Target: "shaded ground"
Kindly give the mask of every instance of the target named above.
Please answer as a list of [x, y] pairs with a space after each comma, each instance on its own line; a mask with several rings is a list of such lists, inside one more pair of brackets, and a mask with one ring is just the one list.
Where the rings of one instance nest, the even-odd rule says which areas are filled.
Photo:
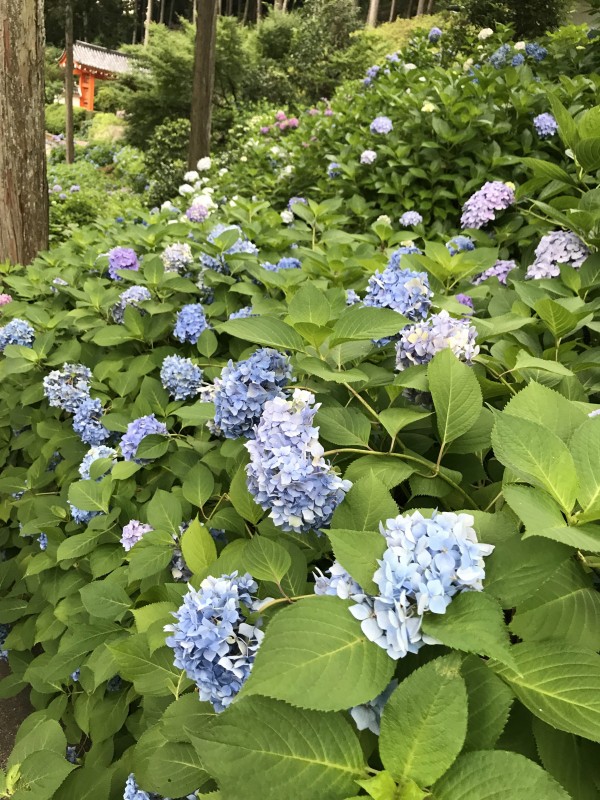
[[[0, 767], [4, 767], [7, 759], [11, 752], [16, 732], [21, 723], [29, 713], [33, 710], [29, 703], [27, 696], [27, 692], [23, 692], [15, 697], [7, 699], [0, 699]], [[0, 660], [0, 680], [9, 674], [8, 664]]]

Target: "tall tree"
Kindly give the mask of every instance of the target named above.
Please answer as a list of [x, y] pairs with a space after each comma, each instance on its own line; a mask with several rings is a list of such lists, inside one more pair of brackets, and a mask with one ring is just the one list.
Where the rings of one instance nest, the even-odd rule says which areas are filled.
[[417, 16], [423, 15], [425, 12], [425, 8], [426, 0], [419, 0], [417, 8], [416, 15]]
[[73, 4], [73, 0], [65, 0], [65, 51], [66, 55], [65, 72], [65, 119], [66, 123], [65, 127], [66, 145], [66, 163], [71, 165], [74, 161], [74, 139], [73, 116]]
[[7, 260], [12, 263], [28, 264], [48, 243], [48, 194], [46, 174], [44, 107], [44, 17], [43, 0], [0, 0], [0, 94], [0, 261]]
[[217, 7], [217, 0], [196, 0], [197, 6], [197, 19], [195, 43], [194, 66], [192, 89], [191, 128], [189, 155], [189, 161], [190, 169], [194, 167], [199, 158], [210, 155], [210, 147], [212, 107], [215, 73]]
[[379, 0], [370, 0], [366, 24], [371, 27], [376, 27], [378, 18], [379, 6]]
[[148, 45], [150, 36], [150, 25], [152, 21], [152, 0], [147, 0], [147, 8], [145, 24], [144, 39], [144, 44], [145, 48]]

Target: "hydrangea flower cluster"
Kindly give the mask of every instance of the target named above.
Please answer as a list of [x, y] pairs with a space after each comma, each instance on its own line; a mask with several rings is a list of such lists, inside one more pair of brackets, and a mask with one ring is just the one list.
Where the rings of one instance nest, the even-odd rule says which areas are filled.
[[353, 289], [346, 289], [346, 305], [350, 306], [358, 303], [363, 302], [357, 292]]
[[8, 661], [8, 650], [4, 648], [4, 644], [8, 635], [10, 631], [10, 626], [4, 623], [0, 623], [0, 661]]
[[41, 551], [47, 550], [48, 542], [47, 534], [43, 533], [39, 533], [38, 542]]
[[464, 235], [458, 235], [445, 244], [451, 256], [454, 256], [460, 252], [475, 250], [475, 245], [472, 239]]
[[428, 275], [424, 272], [418, 272], [407, 269], [401, 269], [398, 261], [398, 266], [392, 266], [392, 260], [383, 272], [376, 271], [369, 279], [363, 305], [384, 308], [390, 308], [404, 315], [411, 320], [416, 320], [425, 318], [430, 307], [433, 294], [429, 286]]
[[215, 226], [207, 238], [208, 243], [214, 244], [219, 236], [230, 230], [237, 231], [239, 235], [238, 239], [222, 253], [215, 257], [202, 253], [201, 260], [203, 267], [217, 271], [226, 274], [230, 273], [226, 261], [225, 256], [243, 253], [252, 254], [258, 254], [258, 247], [246, 237], [240, 227], [236, 225], [226, 225], [221, 223]]
[[559, 264], [569, 265], [578, 270], [590, 254], [589, 249], [577, 235], [569, 231], [554, 231], [542, 237], [535, 251], [535, 260], [527, 269], [526, 278], [535, 279], [557, 277], [560, 273]]
[[136, 254], [133, 249], [125, 247], [116, 247], [111, 249], [108, 253], [109, 266], [108, 271], [110, 278], [116, 281], [121, 280], [117, 270], [128, 270], [135, 271], [139, 270], [139, 262]]
[[480, 349], [476, 342], [476, 328], [470, 324], [469, 319], [455, 319], [450, 316], [447, 311], [443, 310], [425, 321], [409, 326], [402, 331], [400, 339], [396, 345], [396, 370], [401, 371], [412, 365], [428, 363], [435, 354], [445, 349], [450, 348], [456, 357], [469, 363], [476, 357]]
[[177, 668], [184, 670], [189, 678], [197, 683], [201, 700], [210, 702], [218, 713], [223, 711], [233, 700], [250, 674], [256, 653], [264, 635], [257, 626], [247, 623], [246, 610], [257, 611], [260, 603], [255, 596], [258, 586], [248, 573], [239, 577], [237, 571], [217, 578], [210, 576], [201, 582], [199, 591], [190, 587], [183, 599], [183, 604], [174, 615], [177, 622], [164, 627], [173, 634], [165, 641], [174, 651], [174, 663]]
[[130, 461], [132, 460], [139, 464], [148, 463], [146, 459], [136, 459], [135, 455], [142, 440], [147, 436], [152, 434], [167, 435], [168, 432], [165, 424], [157, 420], [154, 414], [150, 414], [139, 418], [128, 424], [126, 432], [122, 437], [120, 441], [121, 452], [125, 460]]
[[144, 534], [152, 531], [153, 529], [150, 525], [142, 523], [138, 520], [132, 519], [122, 530], [122, 535], [120, 540], [123, 546], [124, 550], [128, 552], [138, 541], [140, 541]]
[[117, 454], [113, 448], [102, 445], [96, 446], [90, 448], [83, 458], [78, 470], [82, 480], [91, 480], [90, 469], [93, 462], [99, 459], [109, 458], [116, 462]]
[[103, 414], [103, 409], [100, 399], [88, 397], [78, 406], [73, 418], [73, 430], [78, 434], [82, 441], [92, 446], [99, 445], [104, 441], [110, 437], [110, 433], [101, 422]]
[[341, 176], [341, 167], [339, 163], [334, 161], [329, 164], [327, 170], [327, 176], [330, 178], [335, 178]]
[[189, 221], [195, 223], [202, 223], [208, 218], [215, 205], [211, 197], [207, 195], [201, 195], [193, 198], [191, 205], [187, 209], [185, 213], [186, 216]]
[[489, 58], [489, 63], [497, 69], [501, 69], [502, 67], [506, 66], [511, 50], [511, 46], [505, 43], [500, 46]]
[[542, 113], [533, 118], [533, 124], [538, 136], [542, 139], [546, 139], [555, 135], [558, 130], [558, 123], [552, 114], [548, 113]]
[[277, 263], [265, 262], [261, 262], [261, 267], [267, 271], [276, 272], [287, 269], [301, 269], [301, 262], [299, 259], [292, 257], [282, 257]]
[[379, 736], [380, 732], [380, 723], [383, 710], [389, 698], [398, 685], [398, 680], [392, 680], [383, 692], [382, 692], [375, 698], [367, 703], [356, 706], [350, 709], [350, 713], [358, 730], [371, 730], [375, 735]]
[[89, 398], [90, 384], [92, 374], [89, 368], [81, 364], [65, 363], [62, 369], [50, 372], [43, 380], [44, 393], [50, 406], [60, 408], [69, 413], [75, 413], [81, 404]]
[[247, 467], [248, 487], [256, 502], [265, 510], [270, 510], [270, 519], [282, 529], [301, 533], [322, 528], [328, 524], [335, 509], [343, 499], [352, 484], [336, 475], [323, 457], [323, 449], [318, 440], [318, 427], [313, 426], [314, 417], [320, 405], [309, 391], [295, 390], [291, 401], [277, 396], [265, 404], [262, 416], [255, 430], [255, 439], [245, 443], [251, 459]]
[[192, 253], [189, 243], [174, 243], [167, 246], [163, 252], [161, 258], [166, 272], [172, 272], [181, 273], [186, 271], [195, 262]]
[[374, 163], [377, 158], [377, 153], [373, 150], [366, 149], [362, 152], [360, 158], [360, 163], [364, 165], [370, 165]]
[[176, 324], [174, 330], [174, 335], [177, 340], [183, 343], [188, 341], [192, 344], [196, 344], [202, 332], [209, 327], [205, 317], [203, 306], [200, 304], [189, 304], [183, 306], [177, 315]]
[[525, 49], [526, 54], [534, 60], [538, 62], [543, 61], [546, 57], [548, 52], [546, 48], [536, 43], [527, 43]]
[[[151, 299], [151, 294], [148, 288], [136, 285], [129, 288], [122, 292], [118, 301], [112, 309], [111, 313], [114, 321], [119, 324], [123, 324], [125, 310], [128, 305], [138, 308], [140, 303]], [[140, 309], [141, 314], [146, 313]]]
[[[402, 246], [393, 251], [390, 256], [388, 263], [388, 267], [396, 269], [400, 267], [401, 260], [403, 255], [417, 254], [421, 254], [422, 251], [413, 244], [413, 242], [405, 242]], [[384, 217], [380, 217], [377, 221], [383, 221]], [[387, 217], [386, 220], [388, 224], [392, 223]]]
[[83, 524], [87, 525], [94, 517], [98, 516], [102, 512], [96, 511], [88, 511], [80, 509], [75, 506], [68, 500], [68, 504], [70, 508], [71, 515], [74, 521], [79, 524]]
[[437, 43], [442, 36], [443, 32], [439, 27], [432, 27], [428, 35], [428, 39], [430, 43]]
[[229, 315], [228, 320], [240, 319], [253, 317], [258, 315], [254, 313], [254, 312], [251, 306], [241, 307], [238, 311], [233, 312]]
[[386, 135], [391, 132], [393, 128], [393, 124], [390, 118], [386, 116], [378, 116], [372, 121], [370, 125], [370, 129], [371, 133]]
[[423, 218], [421, 214], [417, 211], [411, 210], [403, 213], [399, 219], [400, 225], [404, 227], [412, 227], [419, 224], [423, 223]]
[[304, 205], [308, 205], [308, 202], [306, 198], [298, 196], [294, 196], [289, 199], [287, 207], [287, 210], [293, 212], [293, 206], [298, 203]]
[[506, 209], [515, 202], [514, 188], [510, 185], [499, 181], [491, 181], [486, 183], [465, 202], [461, 219], [462, 228], [480, 229], [489, 222], [495, 220], [496, 216], [495, 212]]
[[12, 302], [12, 297], [10, 294], [2, 293], [0, 295], [0, 307], [4, 306]]
[[188, 358], [175, 355], [165, 357], [161, 366], [160, 377], [163, 386], [175, 400], [182, 400], [188, 398], [194, 397], [199, 393], [203, 375], [202, 370], [197, 366]]
[[223, 369], [220, 376], [206, 394], [215, 405], [214, 427], [227, 438], [254, 437], [254, 427], [258, 424], [266, 402], [275, 398], [283, 396], [283, 388], [289, 383], [291, 376], [291, 369], [288, 358], [275, 350], [268, 348], [261, 348], [252, 354], [249, 358], [234, 364], [231, 360]]
[[498, 260], [493, 266], [487, 269], [473, 278], [471, 282], [474, 285], [478, 285], [492, 277], [496, 277], [501, 284], [506, 285], [507, 277], [510, 272], [518, 267], [515, 261], [511, 260]]
[[35, 332], [32, 326], [24, 320], [17, 318], [13, 318], [7, 325], [0, 329], [0, 352], [3, 352], [7, 345], [18, 345], [28, 347], [32, 347], [35, 336]]

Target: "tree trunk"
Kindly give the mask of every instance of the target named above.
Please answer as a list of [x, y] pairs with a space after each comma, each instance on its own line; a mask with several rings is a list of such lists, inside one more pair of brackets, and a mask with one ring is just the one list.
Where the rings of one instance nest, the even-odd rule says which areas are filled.
[[174, 4], [174, 0], [171, 0], [170, 7], [168, 25], [169, 28], [171, 28], [173, 20]]
[[396, 13], [396, 0], [392, 0], [390, 11], [389, 21], [390, 23], [394, 21]]
[[366, 25], [370, 27], [376, 27], [378, 18], [379, 4], [379, 0], [370, 0]]
[[197, 20], [195, 44], [194, 69], [192, 92], [191, 125], [191, 130], [189, 154], [189, 167], [194, 170], [197, 160], [210, 154], [210, 147], [212, 104], [215, 72], [215, 52], [217, 16], [216, 9], [216, 0], [197, 0]]
[[413, 8], [414, 4], [414, 0], [409, 0], [406, 11], [406, 18], [411, 18], [412, 16]]
[[426, 0], [419, 0], [418, 3], [417, 9], [416, 16], [420, 16], [424, 14]]
[[434, 1], [435, 0], [429, 0], [428, 3], [426, 13], [429, 14], [429, 15], [433, 13]]
[[153, 0], [147, 0], [147, 10], [145, 23], [144, 40], [144, 47], [148, 46], [150, 35], [150, 25], [152, 21], [152, 4]]
[[0, 124], [2, 133], [0, 137], [0, 261], [7, 260], [12, 263], [29, 264], [41, 249], [48, 248], [48, 190], [46, 176], [44, 105], [44, 15], [43, 0], [0, 0], [0, 96]]
[[73, 116], [73, 86], [74, 82], [73, 73], [73, 9], [72, 0], [65, 0], [65, 50], [66, 54], [65, 75], [65, 113], [66, 163], [71, 165], [74, 161], [74, 139]]
[[165, 8], [166, 0], [161, 0], [160, 5], [160, 13], [159, 20], [160, 24], [164, 24]]
[[247, 24], [249, 7], [250, 0], [244, 0], [244, 9], [243, 13], [242, 22], [243, 25]]
[[262, 0], [256, 0], [256, 22], [258, 27], [261, 23], [262, 19], [262, 9], [261, 4]]
[[134, 0], [134, 9], [133, 30], [132, 43], [134, 46], [137, 42], [138, 22], [138, 18], [139, 0]]

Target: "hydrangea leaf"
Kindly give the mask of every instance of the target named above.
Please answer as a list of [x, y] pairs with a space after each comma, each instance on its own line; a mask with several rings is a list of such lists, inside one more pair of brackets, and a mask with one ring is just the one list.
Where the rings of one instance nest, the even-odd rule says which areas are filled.
[[323, 407], [316, 413], [315, 423], [320, 429], [320, 437], [333, 444], [340, 445], [368, 446], [371, 430], [371, 426], [368, 418], [359, 409], [340, 407]]
[[402, 429], [406, 426], [424, 419], [431, 416], [431, 412], [412, 408], [392, 408], [383, 410], [379, 414], [379, 418], [382, 424], [390, 436], [394, 437]]
[[78, 508], [87, 511], [101, 511], [107, 513], [109, 509], [108, 504], [112, 490], [112, 482], [109, 477], [99, 482], [91, 480], [78, 481], [69, 485], [68, 497], [70, 502]]
[[190, 570], [195, 574], [203, 574], [212, 564], [217, 558], [217, 549], [213, 538], [207, 528], [195, 518], [190, 524], [181, 539], [181, 547], [184, 559]]
[[331, 524], [332, 528], [355, 530], [378, 530], [380, 521], [399, 515], [398, 508], [385, 485], [371, 472], [355, 483], [334, 513]]
[[345, 478], [355, 483], [371, 474], [376, 478], [381, 485], [390, 490], [406, 480], [414, 473], [414, 467], [398, 458], [393, 457], [366, 456], [358, 458], [349, 465], [344, 475]]
[[378, 566], [377, 560], [381, 558], [386, 548], [386, 542], [384, 536], [377, 531], [363, 531], [332, 529], [326, 532], [332, 544], [336, 559], [365, 591], [374, 594], [378, 594], [378, 589], [373, 580], [373, 576]]
[[449, 658], [439, 658], [414, 671], [397, 687], [385, 705], [381, 720], [380, 753], [384, 766], [396, 781], [414, 780], [420, 786], [430, 785], [440, 777], [452, 764], [462, 748], [467, 728], [467, 694], [464, 681], [460, 675], [460, 660], [454, 656]]
[[285, 701], [299, 707], [326, 711], [342, 710], [371, 700], [386, 688], [394, 672], [394, 663], [383, 649], [368, 640], [361, 630], [360, 624], [349, 612], [349, 603], [333, 597], [321, 596], [300, 601], [280, 611], [270, 622], [263, 642], [257, 654], [251, 675], [243, 690], [245, 694], [258, 694]]
[[507, 722], [514, 695], [508, 686], [488, 669], [480, 658], [473, 656], [469, 656], [464, 660], [461, 671], [466, 685], [468, 697], [468, 716], [467, 734], [463, 750], [474, 750], [493, 749]]
[[577, 316], [569, 311], [554, 300], [546, 297], [535, 304], [534, 309], [540, 318], [545, 322], [555, 339], [559, 339], [574, 331], [578, 324], [578, 320]]
[[[110, 645], [110, 649], [119, 667], [119, 674], [126, 680], [133, 682], [137, 692], [141, 694], [162, 697], [174, 694], [190, 684], [189, 680], [181, 678], [182, 673], [173, 666], [173, 654], [170, 648], [164, 647], [157, 650], [151, 655], [149, 651], [145, 636], [140, 634], [133, 634], [124, 639]], [[164, 621], [171, 621], [168, 617]]]
[[344, 312], [334, 326], [334, 336], [330, 344], [332, 347], [341, 342], [359, 340], [374, 340], [394, 335], [403, 329], [409, 323], [405, 317], [390, 309], [354, 306]]
[[178, 534], [180, 525], [182, 521], [182, 511], [181, 504], [177, 497], [171, 493], [158, 488], [147, 506], [147, 515], [148, 523], [156, 530], [167, 531], [174, 534]]
[[169, 437], [158, 434], [149, 434], [143, 438], [137, 448], [135, 455], [137, 459], [156, 459], [161, 457], [168, 451], [170, 443]]
[[279, 800], [283, 797], [292, 797], [296, 800], [342, 800], [356, 791], [355, 780], [366, 776], [363, 752], [350, 723], [341, 714], [316, 712], [292, 707], [284, 703], [262, 697], [243, 697], [192, 738], [202, 762], [216, 778], [224, 797], [235, 797], [239, 792], [242, 775], [244, 800]]
[[75, 766], [67, 761], [63, 755], [47, 750], [41, 750], [26, 757], [21, 765], [20, 776], [16, 791], [10, 796], [16, 800], [28, 800], [33, 796], [38, 800], [49, 800], [55, 797], [57, 791], [68, 775], [74, 770]]
[[319, 326], [325, 326], [330, 317], [331, 311], [330, 305], [323, 291], [317, 288], [314, 283], [305, 283], [296, 293], [290, 302], [288, 308], [288, 313], [292, 324], [307, 322]]
[[199, 462], [187, 473], [182, 485], [182, 493], [185, 499], [197, 508], [202, 508], [206, 502], [210, 499], [214, 489], [214, 477], [208, 468]]
[[208, 775], [201, 765], [194, 747], [188, 742], [169, 741], [162, 736], [152, 742], [140, 740], [137, 747], [143, 748], [143, 768], [139, 771], [136, 764], [136, 774], [144, 788], [158, 793], [162, 796], [184, 796], [194, 791], [208, 779]]
[[255, 536], [246, 544], [243, 555], [243, 561], [246, 568], [255, 579], [269, 581], [279, 584], [292, 565], [292, 557], [285, 547], [263, 536]]
[[577, 498], [583, 510], [582, 518], [593, 520], [600, 518], [600, 464], [598, 460], [598, 454], [600, 450], [600, 426], [596, 424], [598, 420], [592, 418], [585, 421], [574, 433], [569, 446], [570, 452], [573, 457], [579, 480], [579, 492]]
[[467, 432], [475, 425], [481, 415], [482, 395], [479, 384], [472, 369], [457, 359], [451, 350], [447, 348], [436, 354], [430, 363], [428, 369], [429, 386], [436, 412], [438, 430], [442, 446], [451, 442]]
[[462, 755], [452, 767], [433, 788], [433, 797], [437, 800], [502, 800], [531, 800], [531, 798], [544, 798], [544, 800], [570, 800], [569, 796], [560, 785], [541, 767], [520, 754], [504, 751], [476, 751]]
[[303, 350], [305, 346], [302, 337], [290, 326], [281, 320], [273, 317], [261, 316], [263, 317], [230, 320], [218, 326], [218, 329], [247, 342], [268, 346], [284, 350]]
[[537, 749], [544, 767], [564, 788], [576, 800], [597, 800], [597, 788], [593, 783], [590, 773], [590, 766], [597, 758], [597, 748], [590, 742], [556, 729], [542, 722], [538, 719], [534, 719], [533, 728]]
[[232, 480], [228, 494], [231, 501], [235, 509], [242, 518], [255, 525], [263, 517], [263, 511], [255, 502], [247, 487], [246, 478], [246, 470], [242, 466], [236, 473]]
[[84, 764], [68, 775], [60, 790], [61, 800], [108, 800], [110, 791], [112, 777], [112, 771], [103, 766]]
[[183, 407], [176, 410], [175, 414], [182, 422], [186, 426], [199, 426], [203, 425], [209, 420], [214, 419], [215, 411], [214, 404], [209, 402], [197, 402], [192, 405]]
[[575, 430], [587, 419], [586, 413], [557, 391], [532, 380], [527, 386], [511, 398], [502, 411], [517, 417], [540, 423], [552, 430], [557, 436], [567, 443]]
[[102, 581], [96, 581], [89, 583], [80, 590], [81, 599], [85, 608], [91, 616], [107, 619], [120, 619], [131, 606], [131, 599], [125, 590], [115, 581], [109, 578]]

